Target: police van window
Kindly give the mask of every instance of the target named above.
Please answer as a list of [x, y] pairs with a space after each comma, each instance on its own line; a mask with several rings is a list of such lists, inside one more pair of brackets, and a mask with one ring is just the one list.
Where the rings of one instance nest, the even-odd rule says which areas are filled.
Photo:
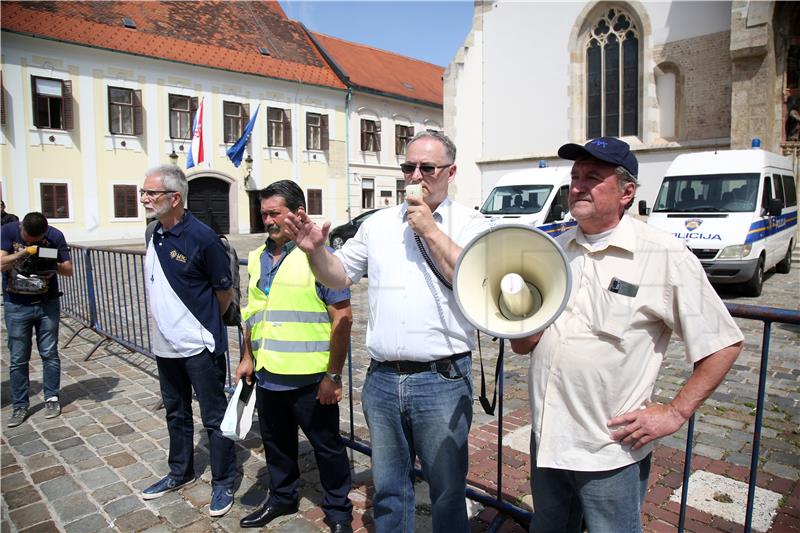
[[768, 206], [768, 202], [772, 197], [772, 184], [770, 176], [764, 176], [763, 180], [764, 186], [762, 196], [762, 206], [765, 210]]
[[677, 176], [665, 177], [655, 203], [654, 212], [744, 212], [753, 211], [757, 204], [758, 174], [742, 173], [725, 174]]
[[785, 201], [786, 201], [785, 206], [788, 207], [792, 207], [797, 205], [797, 196], [795, 182], [793, 176], [787, 175], [783, 175], [782, 179], [784, 187]]
[[780, 175], [775, 174], [773, 175], [775, 187], [775, 198], [780, 199], [784, 206], [786, 205], [782, 180]]

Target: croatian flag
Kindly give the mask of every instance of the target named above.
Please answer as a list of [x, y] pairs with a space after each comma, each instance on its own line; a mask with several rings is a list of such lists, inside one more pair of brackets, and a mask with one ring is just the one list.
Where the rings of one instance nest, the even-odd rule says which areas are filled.
[[190, 150], [187, 157], [187, 169], [197, 165], [205, 161], [203, 143], [203, 116], [204, 100], [202, 97], [195, 116], [193, 127], [193, 136]]

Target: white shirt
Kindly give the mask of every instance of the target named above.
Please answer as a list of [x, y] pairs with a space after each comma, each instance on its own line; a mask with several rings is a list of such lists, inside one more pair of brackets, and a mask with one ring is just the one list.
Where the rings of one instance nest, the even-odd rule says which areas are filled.
[[[685, 342], [688, 362], [694, 363], [719, 350], [742, 340], [743, 336], [711, 285], [697, 259], [680, 240], [625, 215], [602, 247], [594, 250], [578, 227], [557, 237], [567, 256], [573, 278], [572, 290], [566, 310], [546, 331], [531, 355], [529, 385], [533, 425], [537, 444], [537, 466], [580, 471], [603, 471], [617, 468], [639, 461], [652, 451], [654, 442], [635, 451], [611, 439], [607, 421], [611, 418], [642, 407], [651, 395], [672, 332]], [[609, 291], [613, 277], [639, 287], [635, 297]]]
[[[366, 339], [368, 352], [375, 360], [429, 361], [474, 349], [474, 329], [458, 309], [454, 295], [437, 280], [420, 253], [406, 218], [407, 204], [381, 210], [366, 220], [355, 235], [336, 254], [342, 262], [348, 277], [355, 283], [368, 271], [369, 316]], [[485, 218], [478, 212], [446, 199], [434, 212], [434, 219], [441, 230], [461, 247], [488, 225]]]
[[194, 356], [206, 349], [213, 353], [215, 349], [214, 335], [194, 316], [171, 286], [163, 270], [154, 248], [153, 239], [148, 244], [145, 259], [145, 270], [146, 287], [154, 324], [152, 342], [153, 353], [157, 356], [167, 358], [182, 358]]

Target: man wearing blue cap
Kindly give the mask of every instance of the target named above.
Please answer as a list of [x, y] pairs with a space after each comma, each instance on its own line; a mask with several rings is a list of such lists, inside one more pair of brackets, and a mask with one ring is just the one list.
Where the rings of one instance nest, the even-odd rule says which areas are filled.
[[[571, 296], [562, 315], [542, 333], [510, 342], [516, 353], [531, 353], [529, 388], [533, 425], [531, 438], [533, 517], [531, 531], [580, 532], [582, 519], [591, 531], [641, 531], [641, 506], [645, 497], [654, 440], [677, 431], [719, 384], [741, 351], [743, 336], [708, 281], [699, 262], [680, 240], [625, 215], [637, 189], [638, 162], [627, 144], [615, 138], [597, 138], [583, 145], [567, 144], [558, 149], [559, 157], [573, 161], [568, 205], [579, 226], [557, 237], [566, 254], [573, 279]], [[694, 372], [673, 400], [666, 405], [650, 401], [655, 381], [673, 331], [685, 342], [687, 359], [694, 364]]]

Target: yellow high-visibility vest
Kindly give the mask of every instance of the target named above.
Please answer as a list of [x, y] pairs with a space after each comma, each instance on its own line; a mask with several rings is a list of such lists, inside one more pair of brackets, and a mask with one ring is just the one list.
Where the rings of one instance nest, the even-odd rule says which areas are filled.
[[327, 371], [330, 349], [331, 321], [326, 305], [318, 296], [315, 285], [315, 278], [311, 270], [306, 254], [296, 248], [285, 257], [272, 282], [268, 297], [258, 286], [261, 275], [261, 255], [266, 247], [266, 243], [250, 253], [248, 261], [248, 304], [242, 311], [242, 316], [251, 332], [250, 338], [256, 371], [266, 369], [273, 374], [292, 375], [305, 375]]

